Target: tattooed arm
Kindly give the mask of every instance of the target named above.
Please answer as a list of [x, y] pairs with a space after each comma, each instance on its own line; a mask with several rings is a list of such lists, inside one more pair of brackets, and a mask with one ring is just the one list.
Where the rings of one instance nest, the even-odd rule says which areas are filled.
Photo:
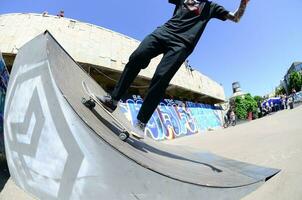
[[239, 7], [234, 13], [230, 12], [226, 17], [228, 17], [226, 18], [237, 23], [239, 22], [245, 11], [247, 5], [249, 1], [250, 0], [241, 0], [241, 2]]

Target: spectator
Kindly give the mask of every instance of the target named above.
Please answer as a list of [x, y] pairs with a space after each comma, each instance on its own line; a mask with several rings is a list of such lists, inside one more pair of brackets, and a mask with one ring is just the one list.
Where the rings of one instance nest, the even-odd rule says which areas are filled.
[[291, 95], [293, 101], [294, 103], [296, 92], [296, 91], [293, 87]]
[[48, 16], [48, 11], [44, 11], [42, 14], [43, 18], [44, 17]]
[[269, 103], [268, 100], [265, 104], [265, 107], [267, 111], [267, 113], [270, 113], [271, 112], [271, 108]]
[[288, 99], [288, 102], [290, 109], [293, 109], [294, 99], [293, 95], [290, 95]]
[[272, 100], [270, 104], [271, 112], [275, 112], [274, 104]]
[[267, 106], [264, 106], [262, 109], [262, 116], [266, 116], [269, 112]]
[[64, 10], [62, 10], [56, 15], [59, 17], [64, 17]]
[[282, 110], [286, 109], [286, 97], [284, 96], [282, 96]]
[[186, 68], [191, 72], [194, 71], [192, 67], [189, 63], [189, 60], [186, 60], [184, 63]]
[[233, 112], [233, 108], [230, 113], [230, 117], [229, 118], [231, 122], [231, 123], [235, 121], [236, 120], [236, 116], [234, 110]]

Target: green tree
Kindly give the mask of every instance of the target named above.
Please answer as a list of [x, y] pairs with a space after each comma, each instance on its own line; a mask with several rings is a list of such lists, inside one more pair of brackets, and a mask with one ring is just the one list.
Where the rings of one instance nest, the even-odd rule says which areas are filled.
[[254, 96], [254, 100], [257, 102], [261, 102], [265, 99], [263, 97], [259, 96]]
[[275, 89], [275, 95], [281, 95], [286, 94], [285, 88], [282, 86], [278, 87]]
[[246, 119], [248, 115], [249, 112], [257, 113], [257, 101], [250, 95], [252, 94], [247, 94], [243, 96], [236, 97], [235, 102], [235, 110], [236, 116], [240, 119]]
[[247, 105], [247, 112], [251, 112], [256, 113], [257, 111], [257, 106], [258, 108], [257, 103], [257, 101], [253, 98], [251, 94], [247, 94], [246, 96], [245, 94], [245, 102]]
[[246, 119], [247, 115], [246, 106], [244, 102], [244, 96], [238, 96], [237, 98], [236, 96], [235, 103], [235, 111], [237, 118], [242, 119]]
[[302, 82], [302, 78], [300, 73], [296, 72], [292, 72], [290, 75], [289, 79], [289, 83], [290, 89], [295, 89], [297, 92], [301, 90]]

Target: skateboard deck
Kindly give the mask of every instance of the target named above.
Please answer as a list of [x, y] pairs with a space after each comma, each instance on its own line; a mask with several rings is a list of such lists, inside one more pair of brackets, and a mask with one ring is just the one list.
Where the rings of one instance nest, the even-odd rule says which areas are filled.
[[88, 98], [82, 97], [82, 102], [85, 106], [91, 110], [97, 105], [103, 109], [117, 124], [121, 130], [120, 131], [118, 137], [123, 141], [125, 141], [131, 136], [135, 137], [137, 139], [144, 139], [140, 135], [136, 133], [132, 130], [130, 129], [116, 118], [111, 112], [107, 110], [97, 98], [93, 92], [92, 92], [88, 86], [85, 81], [82, 81], [82, 84], [84, 91], [88, 96]]

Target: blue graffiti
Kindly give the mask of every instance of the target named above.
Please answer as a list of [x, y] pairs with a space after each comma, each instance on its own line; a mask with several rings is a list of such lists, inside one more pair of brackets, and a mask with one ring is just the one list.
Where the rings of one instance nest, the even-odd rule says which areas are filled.
[[[148, 123], [146, 129], [146, 134], [153, 138], [154, 140], [158, 140], [173, 139], [179, 137], [193, 134], [204, 131], [210, 128], [216, 128], [222, 126], [222, 109], [211, 105], [189, 102], [185, 102], [174, 100], [168, 99], [164, 99], [158, 106]], [[128, 119], [133, 125], [136, 123], [136, 117], [143, 102], [143, 99], [139, 96], [133, 96], [133, 98], [124, 100], [121, 101], [120, 106], [122, 111]]]

